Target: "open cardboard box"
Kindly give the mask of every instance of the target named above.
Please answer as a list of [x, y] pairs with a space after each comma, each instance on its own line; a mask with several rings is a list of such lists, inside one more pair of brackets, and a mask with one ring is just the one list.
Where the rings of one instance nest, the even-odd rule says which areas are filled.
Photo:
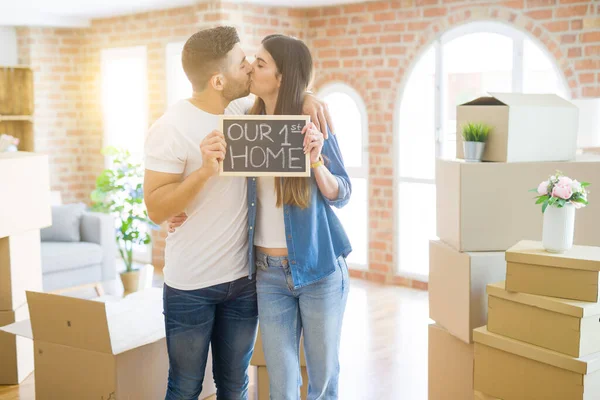
[[27, 291], [30, 319], [17, 322], [0, 329], [16, 335], [34, 339], [35, 389], [37, 400], [76, 399], [165, 399], [169, 364], [167, 355], [162, 305], [162, 290], [155, 288], [135, 293], [120, 301], [103, 303], [99, 301], [85, 300], [59, 295]]
[[579, 110], [577, 106], [555, 94], [491, 93], [489, 97], [481, 97], [467, 103], [457, 106], [457, 128], [456, 153], [458, 158], [464, 158], [463, 148], [462, 127], [470, 122], [484, 123], [492, 127], [485, 148], [482, 160], [498, 162], [571, 161], [576, 156], [579, 118]]

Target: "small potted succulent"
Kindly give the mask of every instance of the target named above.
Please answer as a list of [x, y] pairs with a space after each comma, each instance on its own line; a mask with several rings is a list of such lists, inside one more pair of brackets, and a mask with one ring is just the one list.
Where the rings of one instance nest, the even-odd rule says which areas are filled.
[[542, 204], [543, 220], [543, 225], [542, 244], [545, 250], [552, 253], [562, 253], [572, 248], [573, 244], [575, 216], [575, 210], [584, 207], [588, 204], [588, 193], [586, 188], [590, 184], [586, 182], [579, 182], [566, 176], [565, 177], [562, 172], [558, 171], [548, 179], [540, 183], [537, 189], [530, 190], [537, 193], [536, 199], [536, 204]]
[[485, 145], [490, 133], [490, 128], [487, 124], [470, 122], [465, 125], [462, 128], [463, 148], [465, 161], [472, 162], [481, 162], [485, 148]]

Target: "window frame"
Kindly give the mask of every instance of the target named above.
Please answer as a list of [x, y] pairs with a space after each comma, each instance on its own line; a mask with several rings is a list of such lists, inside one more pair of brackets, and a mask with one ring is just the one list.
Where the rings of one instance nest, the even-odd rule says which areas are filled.
[[[100, 58], [101, 58], [100, 74], [102, 81], [104, 78], [104, 66], [109, 62], [121, 59], [138, 58], [142, 61], [143, 69], [143, 76], [147, 77], [148, 69], [148, 51], [147, 46], [132, 46], [128, 47], [123, 47], [105, 48], [101, 50]], [[144, 246], [144, 251], [134, 249], [133, 254], [134, 261], [146, 264], [152, 263], [153, 243]], [[102, 98], [103, 147], [112, 145], [110, 135], [106, 128], [107, 126], [107, 114], [104, 108], [104, 97], [103, 88], [101, 85]], [[144, 84], [143, 107], [144, 113], [143, 117], [145, 120], [144, 126], [148, 126], [149, 118], [149, 94], [148, 79], [143, 79]], [[109, 168], [111, 165], [109, 157], [104, 157], [105, 168]], [[142, 153], [144, 143], [141, 143]], [[145, 138], [145, 131], [142, 137]]]
[[[366, 217], [367, 231], [366, 237], [367, 257], [366, 264], [349, 263], [349, 267], [357, 270], [368, 271], [370, 260], [369, 253], [370, 231], [370, 200], [369, 192], [370, 188], [369, 175], [369, 120], [366, 105], [361, 95], [353, 87], [346, 83], [338, 81], [334, 81], [322, 86], [318, 91], [317, 97], [323, 99], [328, 95], [335, 93], [342, 93], [347, 95], [355, 102], [360, 114], [362, 123], [361, 128], [362, 147], [361, 156], [361, 167], [347, 167], [346, 169], [350, 178], [366, 179], [367, 202], [365, 212], [367, 213]], [[344, 135], [344, 132], [336, 132], [336, 134]]]

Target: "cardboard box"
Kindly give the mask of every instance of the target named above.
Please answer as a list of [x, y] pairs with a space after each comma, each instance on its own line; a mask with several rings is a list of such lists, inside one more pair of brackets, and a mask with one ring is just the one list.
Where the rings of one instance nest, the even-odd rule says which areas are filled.
[[16, 309], [26, 303], [26, 290], [38, 291], [42, 291], [41, 251], [40, 236], [40, 230], [33, 230], [16, 234], [6, 237], [0, 239], [0, 311], [11, 311]]
[[35, 388], [37, 400], [72, 399], [165, 399], [169, 363], [167, 355], [162, 307], [162, 290], [157, 288], [134, 293], [121, 301], [105, 303], [37, 292], [26, 292], [31, 320], [13, 324], [3, 328], [7, 332], [34, 339], [35, 365]]
[[[268, 374], [267, 367], [263, 366], [257, 366], [257, 389], [256, 396], [257, 400], [270, 400], [269, 378]], [[301, 400], [306, 400], [308, 392], [308, 378], [307, 367], [301, 367], [302, 385], [300, 388], [300, 396]]]
[[453, 336], [447, 331], [438, 325], [430, 324], [428, 332], [428, 391], [430, 400], [466, 400], [474, 398], [473, 374], [474, 362], [474, 344], [467, 344]]
[[456, 150], [457, 158], [464, 158], [463, 148], [462, 127], [470, 122], [481, 122], [492, 126], [485, 149], [482, 160], [486, 161], [503, 162], [569, 161], [574, 159], [576, 154], [579, 117], [579, 108], [556, 94], [490, 93], [491, 97], [481, 97], [470, 102], [457, 106], [457, 131]]
[[548, 253], [543, 247], [541, 242], [531, 241], [521, 241], [506, 252], [507, 269], [506, 280], [506, 290], [514, 292], [519, 292], [591, 302], [599, 302], [599, 292], [598, 288], [600, 265], [600, 247], [586, 246], [575, 246], [570, 250], [562, 254]]
[[[0, 352], [2, 360], [0, 363], [0, 385], [12, 385], [19, 384], [34, 371], [34, 362], [33, 343], [31, 339], [21, 337], [17, 337], [8, 333], [0, 331]], [[18, 321], [27, 320], [29, 316], [27, 304], [24, 304], [15, 311], [0, 311], [0, 327], [12, 324]]]
[[519, 293], [514, 293], [506, 291], [503, 283], [488, 285], [488, 330], [493, 333], [499, 334], [574, 357], [581, 357], [600, 351], [600, 303], [580, 302], [556, 298]]
[[484, 393], [478, 391], [474, 391], [474, 394], [475, 400], [502, 400], [495, 397], [490, 396]]
[[36, 153], [21, 152], [13, 153], [0, 153], [0, 179], [2, 190], [2, 195], [0, 199], [0, 238], [27, 231], [40, 229], [51, 225], [50, 186], [48, 160], [48, 156]]
[[475, 361], [474, 380], [475, 390], [506, 400], [596, 400], [600, 398], [600, 353], [581, 358], [574, 358], [489, 332], [484, 326], [474, 331], [475, 351]]
[[[257, 366], [267, 366], [263, 348], [261, 332], [259, 327], [254, 349], [252, 359], [251, 357], [250, 365]], [[301, 336], [300, 341], [300, 366], [306, 367], [306, 362], [303, 343], [303, 336]]]
[[487, 305], [486, 284], [504, 281], [506, 272], [504, 252], [461, 253], [439, 241], [430, 241], [430, 251], [429, 260], [430, 264], [429, 279], [429, 317], [445, 328], [453, 335], [467, 343], [472, 343], [472, 329], [487, 324]]
[[[437, 159], [436, 164], [436, 202], [437, 210], [436, 221], [438, 238], [460, 251], [505, 251], [524, 238], [541, 241], [543, 217], [540, 205], [535, 205], [534, 194], [528, 191], [535, 188], [558, 169], [577, 180], [591, 182], [600, 182], [600, 155], [582, 155], [577, 162], [513, 163], [468, 163], [463, 161]], [[588, 207], [577, 210], [575, 224], [575, 244], [593, 246], [600, 246], [600, 224], [592, 221], [600, 221], [600, 205], [592, 202]]]

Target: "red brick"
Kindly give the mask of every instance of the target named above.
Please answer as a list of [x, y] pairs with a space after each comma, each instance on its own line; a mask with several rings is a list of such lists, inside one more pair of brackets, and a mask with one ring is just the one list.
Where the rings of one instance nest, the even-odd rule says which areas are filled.
[[571, 23], [571, 29], [575, 30], [579, 30], [583, 29], [583, 20], [572, 20]]
[[324, 69], [325, 68], [339, 68], [340, 66], [339, 60], [327, 60], [322, 63]]
[[382, 25], [380, 24], [377, 24], [373, 25], [366, 25], [362, 26], [361, 31], [361, 33], [377, 33], [381, 32], [382, 28]]
[[527, 8], [537, 8], [542, 7], [555, 6], [557, 2], [557, 0], [526, 0], [525, 4]]
[[384, 284], [386, 281], [386, 275], [385, 275], [375, 272], [368, 271], [367, 273], [366, 271], [367, 279], [370, 281], [377, 283]]
[[357, 44], [360, 45], [371, 44], [375, 44], [379, 41], [378, 40], [377, 36], [370, 36], [366, 37], [362, 36], [357, 38]]
[[557, 18], [564, 18], [582, 16], [586, 16], [588, 9], [588, 4], [584, 5], [580, 5], [565, 7], [561, 7], [556, 9], [555, 16]]
[[386, 13], [382, 13], [374, 14], [374, 21], [378, 22], [387, 21], [391, 21], [396, 20], [396, 13], [394, 12], [388, 12]]
[[595, 82], [595, 73], [584, 73], [579, 75], [579, 79], [580, 83], [584, 84], [591, 83]]
[[367, 3], [367, 10], [370, 12], [387, 10], [389, 7], [389, 3], [386, 1], [382, 1], [380, 2], [371, 2]]
[[587, 32], [580, 35], [581, 40], [580, 41], [584, 43], [595, 42], [600, 42], [600, 31], [595, 31], [597, 32]]
[[423, 14], [424, 17], [439, 17], [447, 15], [448, 11], [449, 10], [445, 7], [439, 7], [435, 8], [428, 8], [424, 9]]
[[386, 32], [398, 32], [405, 31], [406, 29], [406, 24], [402, 23], [396, 23], [392, 24], [386, 24], [384, 27], [383, 31]]
[[600, 45], [589, 45], [584, 48], [586, 57], [587, 56], [596, 56], [600, 55]]
[[504, 1], [500, 4], [505, 7], [519, 9], [523, 9], [524, 7], [524, 1], [522, 0], [507, 0], [509, 1]]
[[313, 19], [309, 21], [309, 27], [312, 28], [321, 27], [325, 27], [327, 24], [327, 20], [325, 19]]
[[380, 36], [380, 43], [384, 44], [387, 43], [399, 43], [401, 42], [401, 38], [402, 36], [398, 34], [394, 35], [386, 35]]
[[334, 25], [348, 25], [348, 21], [349, 21], [348, 17], [338, 17], [336, 18], [332, 18], [329, 20], [329, 24]]
[[544, 19], [551, 19], [553, 14], [553, 13], [552, 9], [542, 9], [540, 10], [530, 11], [524, 14], [527, 16], [533, 19], [541, 20]]
[[583, 56], [582, 55], [582, 51], [580, 47], [576, 47], [578, 48], [572, 48], [568, 49], [568, 54], [567, 54], [569, 58], [574, 58]]
[[410, 22], [407, 24], [409, 32], [410, 31], [422, 31], [429, 27], [430, 23], [426, 22]]
[[600, 87], [584, 87], [582, 91], [583, 97], [600, 97]]
[[436, 5], [440, 4], [440, 0], [416, 0], [415, 3], [416, 6], [419, 7], [427, 6]]
[[343, 6], [343, 9], [344, 13], [348, 14], [355, 13], [360, 13], [364, 12], [366, 8], [364, 4], [348, 4]]
[[369, 267], [370, 270], [379, 272], [386, 273], [390, 272], [390, 266], [389, 266], [385, 264], [375, 263], [371, 263], [370, 262]]
[[323, 15], [326, 16], [334, 16], [341, 15], [342, 10], [340, 9], [342, 8], [335, 6], [337, 7], [328, 7], [323, 9]]
[[553, 21], [549, 22], [545, 22], [543, 26], [551, 32], [559, 32], [568, 31], [569, 29], [569, 21]]
[[359, 54], [358, 49], [354, 48], [349, 48], [351, 49], [344, 49], [340, 50], [340, 56], [346, 58], [353, 57], [357, 57]]
[[370, 15], [364, 14], [362, 15], [358, 15], [352, 16], [351, 20], [351, 24], [353, 25], [366, 23], [371, 21]]
[[412, 280], [411, 285], [412, 288], [427, 291], [428, 289], [428, 282], [425, 282], [416, 280]]

